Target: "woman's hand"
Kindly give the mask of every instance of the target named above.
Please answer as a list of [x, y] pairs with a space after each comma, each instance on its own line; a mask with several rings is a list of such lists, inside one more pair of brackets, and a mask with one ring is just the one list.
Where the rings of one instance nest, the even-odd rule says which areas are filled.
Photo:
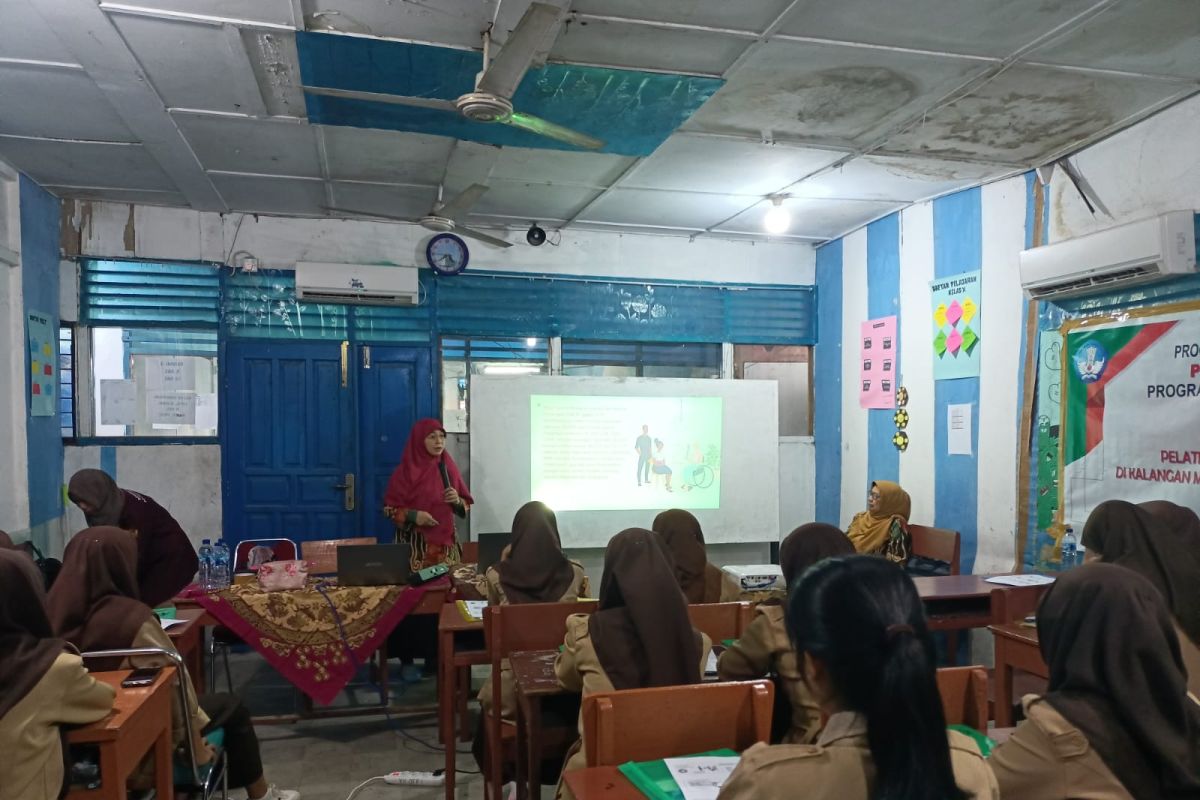
[[210, 763], [215, 756], [215, 747], [205, 739], [197, 732], [198, 741], [195, 750], [195, 760], [198, 765], [202, 765]]
[[452, 506], [458, 505], [462, 502], [460, 496], [453, 487], [447, 487], [444, 493], [443, 498], [446, 503]]
[[430, 514], [424, 511], [417, 511], [415, 521], [417, 526], [424, 527], [432, 527], [438, 524], [437, 520]]
[[386, 518], [395, 520], [396, 510], [393, 506], [383, 506], [383, 514]]

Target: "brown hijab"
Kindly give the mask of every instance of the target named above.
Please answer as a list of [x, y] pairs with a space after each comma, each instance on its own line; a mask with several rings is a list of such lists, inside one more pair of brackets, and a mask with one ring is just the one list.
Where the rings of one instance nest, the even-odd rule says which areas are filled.
[[6, 531], [0, 530], [0, 549], [14, 549], [15, 545], [9, 534]]
[[0, 719], [4, 716], [38, 684], [67, 644], [62, 638], [56, 638], [46, 611], [46, 599], [42, 577], [26, 554], [0, 548]]
[[658, 514], [652, 525], [653, 531], [662, 537], [662, 542], [673, 557], [676, 579], [689, 603], [703, 603], [705, 598], [707, 555], [702, 529], [697, 519], [689, 512], [679, 509], [672, 509]]
[[49, 595], [48, 606], [55, 631], [83, 651], [130, 647], [139, 628], [153, 615], [151, 609], [140, 601], [136, 575], [137, 542], [130, 532], [114, 527], [92, 527], [75, 534], [65, 548], [62, 570]]
[[1041, 650], [1049, 668], [1049, 689], [1044, 699], [1078, 729], [1130, 794], [1138, 800], [1200, 797], [1200, 707], [1188, 697], [1183, 663], [1175, 630], [1161, 593], [1136, 571], [1095, 562], [1063, 573], [1044, 597], [1036, 616]]
[[881, 480], [872, 483], [872, 487], [878, 490], [880, 494], [878, 508], [874, 511], [867, 510], [856, 514], [850, 524], [847, 535], [858, 553], [872, 554], [882, 552], [889, 540], [892, 523], [897, 519], [906, 527], [911, 511], [911, 499], [907, 492], [895, 482]]
[[790, 587], [808, 568], [825, 559], [854, 554], [855, 550], [847, 536], [835, 526], [823, 523], [810, 523], [794, 529], [781, 543], [779, 552], [780, 564], [786, 585]]
[[615, 689], [623, 689], [692, 684], [700, 681], [701, 636], [691, 625], [685, 601], [675, 581], [673, 567], [659, 537], [643, 529], [628, 529], [614, 536], [606, 548], [604, 571], [600, 586], [598, 610], [589, 618], [589, 631], [599, 660]]
[[68, 490], [68, 498], [77, 505], [82, 501], [92, 509], [92, 513], [84, 514], [89, 526], [118, 526], [124, 505], [124, 494], [111, 476], [99, 469], [84, 469], [76, 472], [69, 481]]
[[1200, 646], [1200, 518], [1190, 509], [1165, 501], [1155, 501], [1135, 505], [1124, 501], [1115, 500], [1102, 503], [1095, 508], [1086, 522], [1082, 536], [1083, 547], [1099, 553], [1103, 562], [1116, 564], [1136, 571], [1148, 580], [1162, 593], [1172, 614], [1192, 641]]
[[496, 566], [505, 595], [511, 603], [558, 602], [567, 591], [574, 577], [573, 567], [561, 549], [561, 543], [554, 512], [543, 503], [535, 501], [524, 504], [517, 512], [512, 522], [512, 536], [508, 557]]

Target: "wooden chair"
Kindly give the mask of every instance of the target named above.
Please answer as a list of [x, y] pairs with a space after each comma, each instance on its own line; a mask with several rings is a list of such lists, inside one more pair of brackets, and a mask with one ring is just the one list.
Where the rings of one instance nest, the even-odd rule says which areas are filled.
[[282, 538], [270, 538], [266, 539], [246, 539], [239, 542], [236, 547], [234, 555], [234, 572], [246, 572], [250, 551], [256, 546], [268, 546], [274, 551], [274, 560], [291, 560], [296, 559], [298, 550], [296, 543], [292, 539]]
[[[505, 605], [489, 605], [484, 610], [484, 626], [485, 642], [491, 663], [492, 712], [485, 714], [485, 795], [492, 798], [501, 798], [503, 781], [502, 776], [504, 741], [515, 741], [516, 726], [502, 724], [502, 664], [512, 652], [556, 649], [564, 643], [566, 618], [573, 614], [590, 614], [596, 610], [598, 602], [594, 600], [583, 601]], [[563, 741], [564, 749], [575, 739], [576, 731], [572, 727]]]
[[1052, 584], [1047, 584], [1040, 586], [1012, 587], [992, 589], [991, 594], [991, 604], [993, 624], [1003, 624], [1023, 620], [1027, 615], [1035, 613], [1043, 596]]
[[305, 541], [301, 543], [301, 558], [308, 562], [310, 574], [332, 574], [337, 572], [337, 561], [336, 548], [345, 545], [359, 545], [376, 544], [376, 537], [354, 537], [350, 538]]
[[987, 671], [980, 666], [939, 668], [936, 676], [947, 724], [961, 724], [975, 729], [986, 735], [988, 727], [989, 713]]
[[476, 541], [461, 542], [462, 558], [462, 564], [477, 564], [479, 557], [479, 543]]
[[628, 761], [644, 761], [685, 755], [728, 747], [740, 752], [757, 742], [769, 742], [774, 692], [772, 681], [764, 680], [639, 689], [589, 695], [583, 698], [584, 747], [588, 767], [619, 765]]
[[748, 602], [724, 602], [726, 603], [688, 604], [688, 613], [693, 627], [708, 635], [714, 645], [720, 645], [725, 639], [737, 639], [752, 620], [753, 606]]
[[960, 575], [960, 557], [961, 537], [959, 532], [919, 525], [909, 525], [908, 529], [912, 539], [912, 555], [935, 559], [947, 562], [950, 566], [950, 575]]

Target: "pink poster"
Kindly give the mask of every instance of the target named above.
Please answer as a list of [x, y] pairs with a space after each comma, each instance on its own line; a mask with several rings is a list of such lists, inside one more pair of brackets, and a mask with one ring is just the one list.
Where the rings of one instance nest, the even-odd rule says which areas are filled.
[[863, 322], [861, 328], [860, 381], [860, 407], [871, 409], [895, 409], [895, 391], [897, 387], [898, 358], [897, 319], [895, 315]]

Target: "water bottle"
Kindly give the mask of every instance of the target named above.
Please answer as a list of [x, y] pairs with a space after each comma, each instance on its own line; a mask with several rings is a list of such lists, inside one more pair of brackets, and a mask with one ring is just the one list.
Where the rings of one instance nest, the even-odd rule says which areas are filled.
[[209, 539], [203, 539], [200, 547], [198, 551], [198, 560], [199, 564], [197, 578], [197, 583], [202, 590], [206, 592], [212, 590], [212, 576], [213, 548]]
[[1061, 545], [1061, 569], [1065, 571], [1077, 565], [1077, 540], [1073, 531], [1073, 527], [1068, 525], [1065, 530]]
[[230, 550], [223, 540], [219, 540], [213, 548], [212, 581], [215, 589], [219, 591], [229, 588], [231, 583], [230, 566]]

